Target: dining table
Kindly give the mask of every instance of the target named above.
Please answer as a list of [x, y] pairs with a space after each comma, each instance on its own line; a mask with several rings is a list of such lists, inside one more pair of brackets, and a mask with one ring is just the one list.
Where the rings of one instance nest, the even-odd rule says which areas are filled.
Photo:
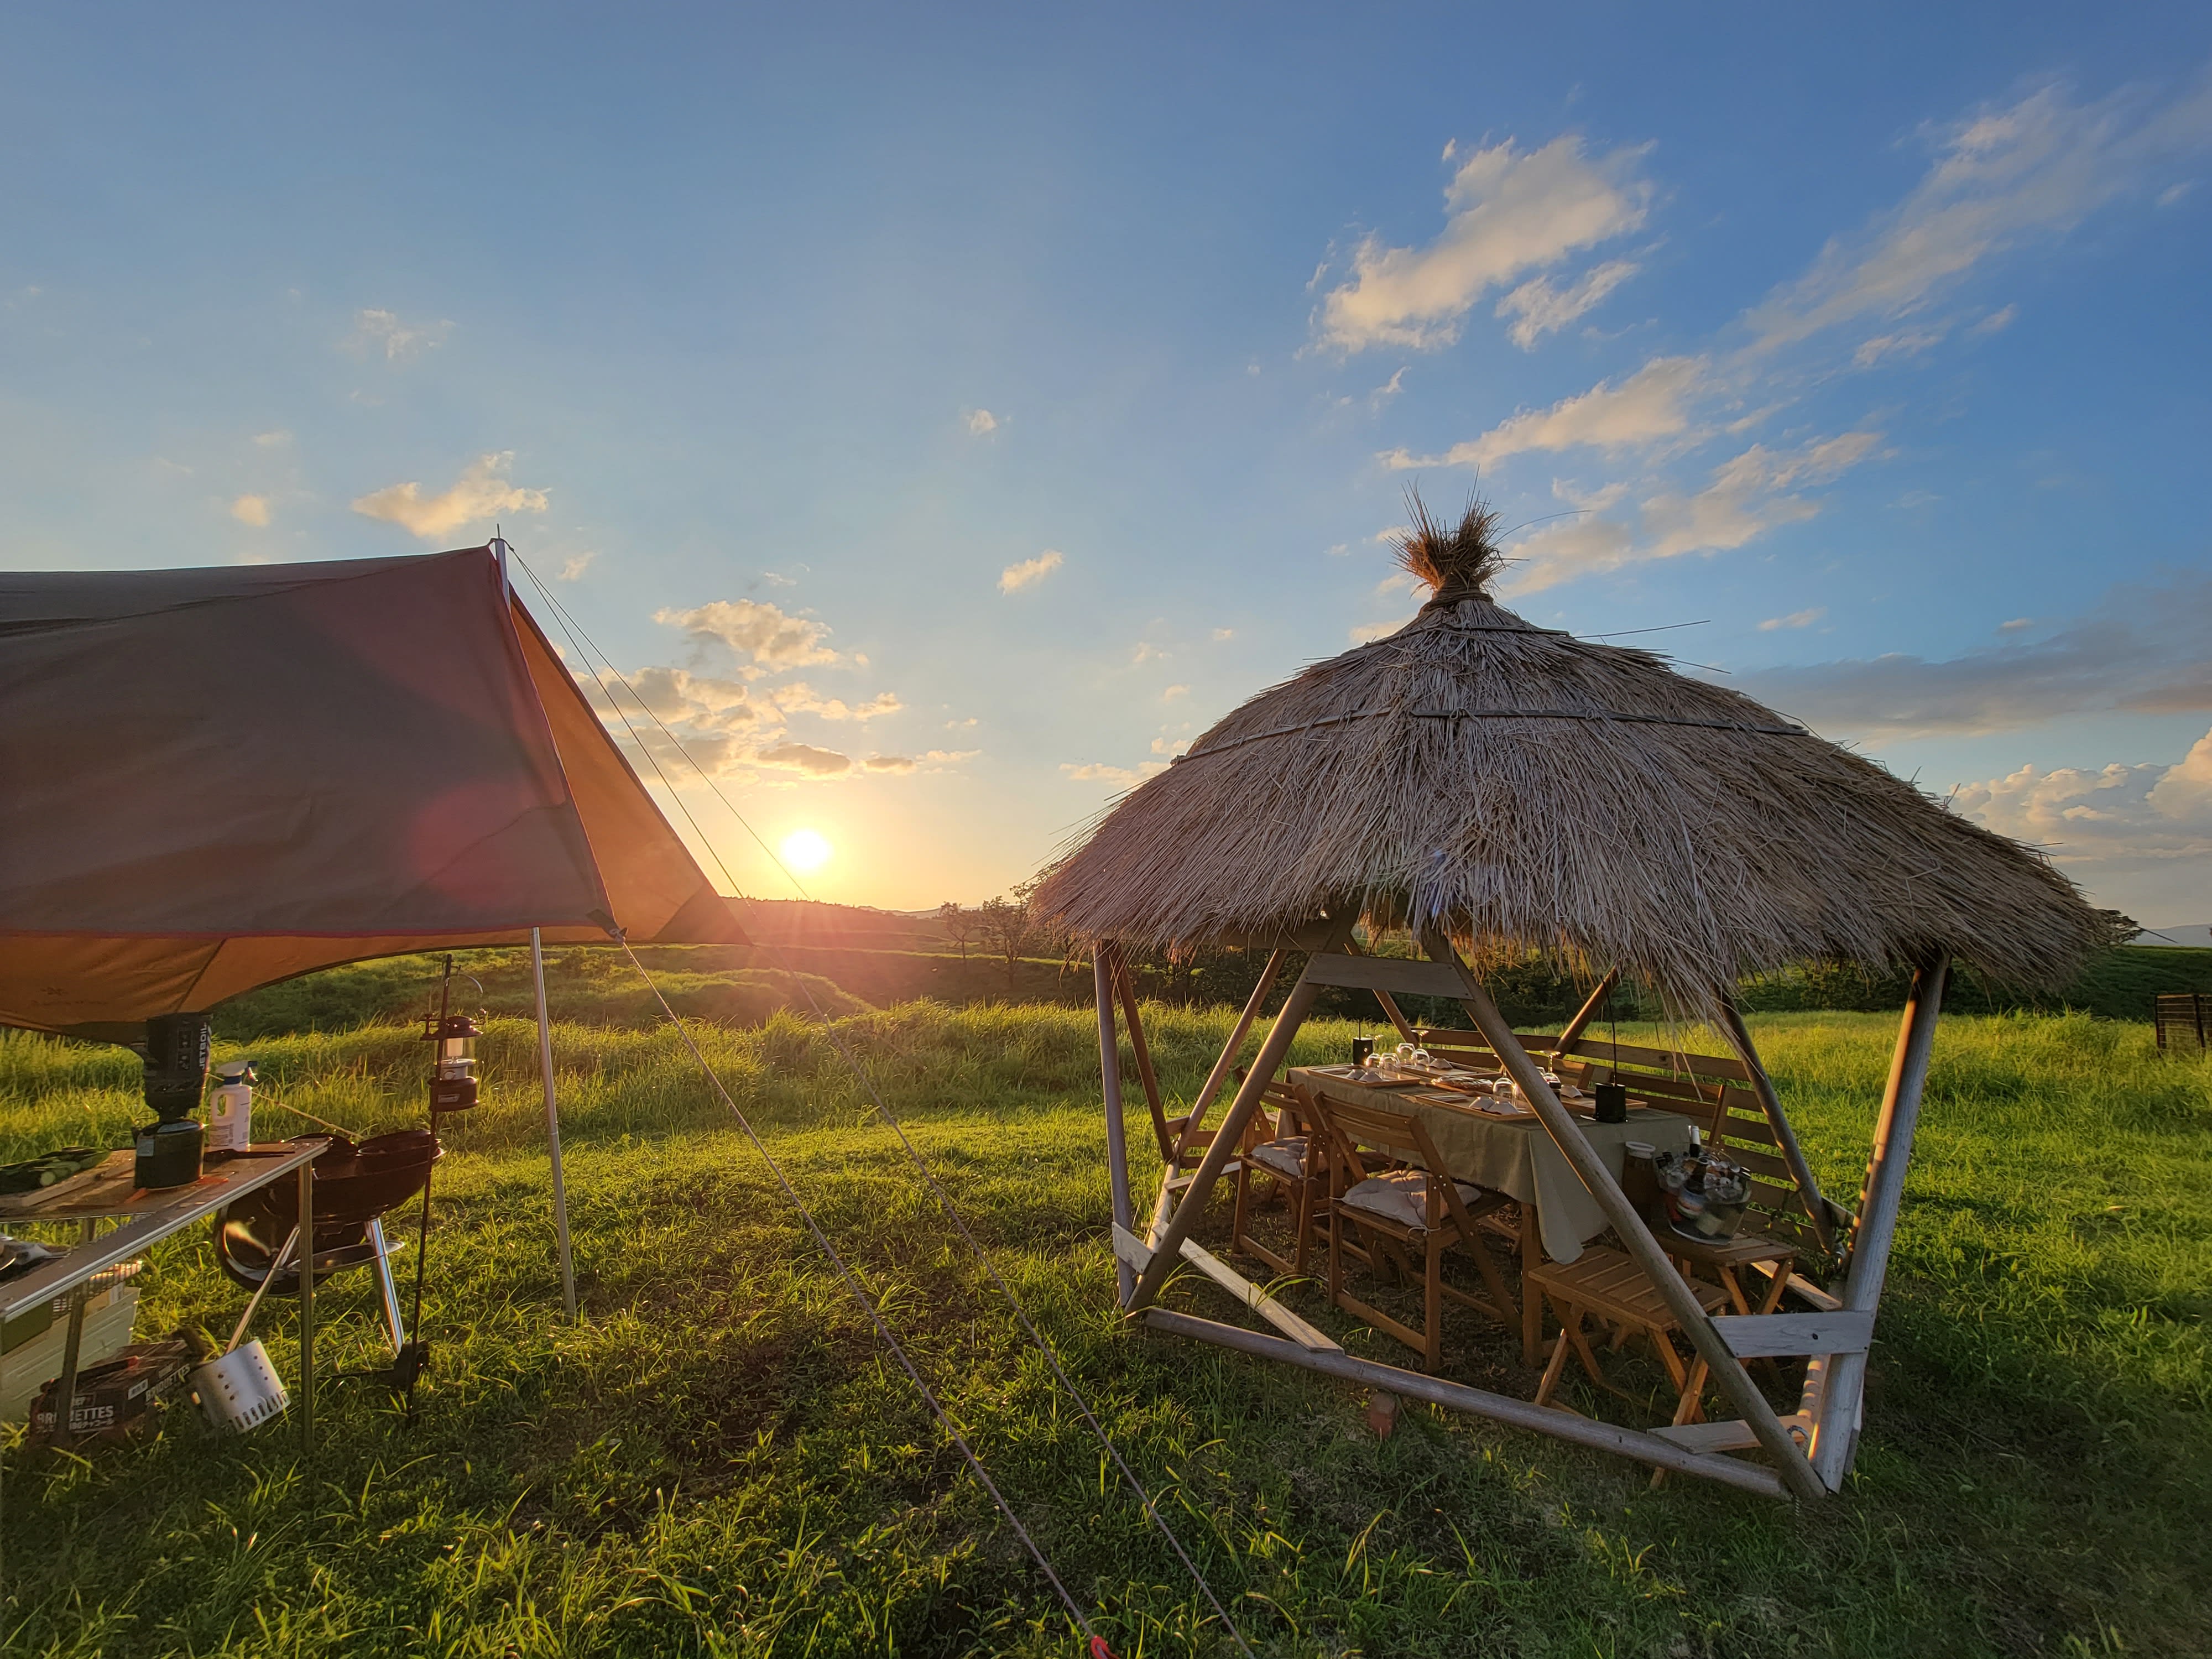
[[[1321, 1098], [1376, 1108], [1419, 1119], [1452, 1177], [1515, 1199], [1522, 1212], [1519, 1243], [1524, 1272], [1546, 1259], [1571, 1263], [1611, 1224], [1604, 1211], [1530, 1107], [1510, 1100], [1442, 1086], [1432, 1078], [1412, 1077], [1370, 1081], [1346, 1066], [1293, 1067], [1287, 1080]], [[1579, 1132], [1617, 1179], [1622, 1173], [1629, 1142], [1647, 1143], [1657, 1152], [1686, 1151], [1699, 1121], [1651, 1105], [1630, 1096], [1626, 1122], [1597, 1122], [1589, 1099], [1564, 1100]], [[1524, 1358], [1534, 1364], [1541, 1341], [1541, 1300], [1524, 1295], [1522, 1312]]]

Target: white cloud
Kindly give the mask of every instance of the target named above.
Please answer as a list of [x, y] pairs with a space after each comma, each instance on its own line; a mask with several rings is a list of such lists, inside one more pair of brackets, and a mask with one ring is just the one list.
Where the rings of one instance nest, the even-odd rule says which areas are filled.
[[514, 457], [512, 451], [483, 454], [469, 464], [452, 487], [438, 495], [424, 495], [418, 483], [411, 481], [392, 485], [353, 501], [352, 509], [360, 514], [397, 523], [422, 539], [437, 538], [463, 526], [510, 512], [544, 512], [549, 501], [546, 490], [514, 486], [506, 476]]
[[1931, 330], [1911, 330], [1874, 337], [1862, 343], [1853, 353], [1853, 362], [1859, 368], [1869, 368], [1887, 358], [1893, 356], [1911, 357], [1917, 356], [1940, 343], [1947, 337], [1948, 331], [1939, 328]]
[[2017, 304], [2008, 304], [2001, 309], [1988, 314], [1972, 325], [1966, 331], [1972, 337], [1984, 337], [1996, 333], [2008, 327], [2016, 319], [2019, 308]]
[[998, 583], [1000, 592], [1011, 594], [1036, 585], [1064, 564], [1064, 556], [1060, 551], [1048, 549], [1035, 557], [1011, 564], [1002, 571]]
[[870, 773], [908, 775], [920, 771], [941, 771], [951, 766], [974, 757], [981, 752], [978, 750], [951, 751], [932, 750], [917, 756], [872, 756], [862, 763], [863, 769]]
[[2035, 619], [2029, 617], [2021, 617], [2008, 620], [1999, 624], [1996, 631], [2000, 633], [2012, 633], [2024, 631], [2033, 626]]
[[1153, 754], [1172, 757], [1182, 755], [1188, 749], [1193, 739], [1187, 737], [1172, 738], [1163, 736], [1152, 740], [1151, 748]]
[[278, 447], [292, 443], [294, 435], [290, 431], [284, 429], [271, 429], [253, 435], [252, 441], [256, 446], [263, 447]]
[[820, 643], [830, 629], [811, 618], [790, 616], [771, 603], [744, 600], [716, 601], [690, 610], [664, 609], [655, 613], [656, 622], [684, 629], [699, 644], [720, 643], [765, 668], [783, 669], [839, 661], [839, 654]]
[[1188, 695], [1190, 690], [1188, 684], [1174, 684], [1164, 689], [1161, 695], [1163, 701], [1173, 701]]
[[1854, 235], [1832, 240], [1803, 276], [1775, 293], [1747, 317], [1760, 344], [1771, 349], [1858, 319], [1900, 318], [1922, 310], [1994, 253], [2066, 233], [2096, 209], [2137, 185], [2147, 168], [2212, 142], [2212, 76], [2201, 76], [2184, 95], [2158, 107], [2132, 88], [2092, 105], [2074, 104], [2059, 85], [2043, 86], [2007, 107], [1986, 106], [1941, 133], [1932, 168], [1905, 199]]
[[2212, 668], [2203, 642], [2212, 632], [2212, 575], [2191, 573], [2154, 588], [2117, 586], [2081, 619], [2038, 641], [2008, 637], [1989, 647], [1935, 661], [1904, 653], [1762, 670], [1735, 680], [1735, 687], [1828, 733], [1879, 741], [1933, 735], [1985, 733], [2033, 726], [2065, 717], [2119, 711], [2167, 714], [2212, 711]]
[[270, 521], [270, 507], [269, 500], [265, 495], [246, 494], [237, 496], [230, 505], [229, 511], [234, 518], [245, 524], [257, 527], [266, 527]]
[[757, 724], [769, 715], [752, 698], [749, 689], [741, 682], [692, 673], [676, 668], [651, 665], [627, 677], [641, 700], [655, 716], [672, 726], [680, 724], [702, 732], [722, 731]]
[[817, 778], [843, 775], [854, 769], [853, 759], [842, 753], [802, 743], [786, 741], [757, 750], [749, 757], [751, 764], [763, 768], [793, 771]]
[[1234, 629], [1228, 627], [1218, 627], [1212, 629], [1210, 636], [1212, 641], [1217, 642], [1228, 641], [1234, 636]]
[[1150, 641], [1140, 641], [1133, 647], [1131, 659], [1133, 666], [1140, 665], [1150, 660], [1166, 659], [1170, 653], [1162, 647]]
[[1060, 769], [1065, 775], [1073, 781], [1100, 781], [1113, 783], [1125, 787], [1133, 786], [1167, 769], [1167, 762], [1146, 762], [1133, 769], [1099, 763], [1061, 763]]
[[1734, 549], [1776, 527], [1817, 516], [1820, 506], [1789, 491], [1799, 483], [1828, 482], [1874, 452], [1881, 434], [1855, 431], [1778, 454], [1756, 444], [1715, 469], [1706, 487], [1689, 495], [1663, 489], [1641, 502], [1633, 527], [1616, 519], [1594, 515], [1550, 526], [1512, 546], [1517, 566], [1505, 589], [1513, 594], [1539, 591], [1563, 581], [1645, 561]]
[[1565, 327], [1596, 307], [1614, 289], [1638, 273], [1641, 266], [1632, 262], [1615, 259], [1595, 267], [1565, 287], [1556, 286], [1548, 276], [1538, 276], [1514, 289], [1500, 300], [1495, 313], [1499, 318], [1514, 318], [1509, 337], [1524, 349], [1533, 349], [1542, 335]]
[[1371, 235], [1354, 252], [1352, 280], [1326, 295], [1317, 320], [1323, 341], [1349, 351], [1384, 344], [1428, 349], [1455, 340], [1465, 314], [1491, 289], [1641, 227], [1647, 215], [1652, 188], [1635, 175], [1644, 148], [1621, 149], [1598, 159], [1585, 156], [1581, 138], [1569, 135], [1524, 154], [1512, 140], [1476, 152], [1458, 167], [1445, 192], [1447, 222], [1440, 236], [1426, 248], [1387, 247]]
[[2155, 199], [2155, 205], [2162, 210], [2177, 204], [2192, 191], [2196, 181], [2192, 179], [2176, 183], [2160, 192]]
[[1758, 624], [1759, 631], [1804, 629], [1822, 619], [1826, 614], [1826, 607], [1814, 607], [1802, 610], [1783, 616], [1763, 620]]
[[1326, 556], [1334, 557], [1347, 556], [1351, 550], [1349, 543], [1340, 543], [1332, 545], [1325, 550]]
[[833, 720], [865, 721], [901, 711], [904, 705], [894, 693], [884, 692], [866, 702], [851, 707], [841, 699], [823, 697], [805, 682], [793, 682], [774, 689], [769, 695], [775, 706], [786, 713], [806, 713]]
[[979, 408], [968, 412], [965, 417], [965, 423], [969, 433], [979, 437], [996, 430], [1000, 423], [989, 410]]
[[1413, 617], [1408, 616], [1385, 622], [1353, 626], [1349, 631], [1349, 637], [1355, 645], [1367, 643], [1395, 634], [1406, 626]]
[[1962, 787], [1953, 797], [1954, 809], [1999, 832], [2045, 848], [2056, 864], [2109, 904], [2164, 917], [2203, 904], [2206, 875], [2212, 872], [2212, 732], [2206, 733], [2176, 764], [2111, 764], [2098, 769], [2025, 766], [2003, 777]]
[[1690, 424], [1684, 402], [1700, 386], [1706, 368], [1705, 359], [1683, 356], [1656, 359], [1617, 386], [1604, 380], [1587, 392], [1565, 398], [1547, 409], [1519, 412], [1475, 439], [1457, 444], [1443, 454], [1417, 458], [1401, 449], [1381, 458], [1395, 471], [1431, 466], [1486, 467], [1514, 454], [1585, 447], [1612, 452], [1649, 446], [1684, 434]]
[[346, 343], [354, 350], [380, 353], [387, 362], [404, 362], [443, 343], [454, 325], [449, 321], [410, 324], [403, 321], [395, 313], [384, 309], [364, 309], [356, 313], [354, 332]]

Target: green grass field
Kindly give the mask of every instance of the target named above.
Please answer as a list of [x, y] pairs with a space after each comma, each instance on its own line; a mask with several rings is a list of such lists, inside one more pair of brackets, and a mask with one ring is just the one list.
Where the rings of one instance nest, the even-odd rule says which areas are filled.
[[[1116, 1328], [1092, 1025], [1083, 1010], [914, 1005], [849, 1018], [843, 1028], [1259, 1652], [1285, 1655], [2181, 1655], [2212, 1651], [2212, 1378], [2204, 1333], [2212, 1255], [2212, 1066], [2156, 1058], [2144, 1025], [2026, 1015], [1945, 1020], [1876, 1354], [1859, 1474], [1842, 1498], [1799, 1510], [1679, 1479], [1655, 1495], [1635, 1467], [1474, 1420], [1411, 1410], [1387, 1443], [1367, 1431], [1355, 1392], [1309, 1375]], [[379, 1394], [326, 1384], [311, 1461], [287, 1425], [218, 1443], [178, 1410], [146, 1441], [74, 1456], [5, 1455], [3, 1651], [10, 1655], [1077, 1654], [1079, 1647], [1045, 1588], [828, 1271], [670, 1032], [566, 1024], [556, 1033], [584, 1322], [561, 1322], [528, 1026], [502, 1018], [488, 1038], [489, 1104], [452, 1127], [431, 1246], [432, 1370], [410, 1424]], [[841, 1247], [861, 1269], [981, 1454], [1121, 1656], [1234, 1651], [818, 1035], [785, 1014], [757, 1029], [701, 1028], [707, 1051]], [[1852, 1196], [1894, 1027], [1881, 1015], [1762, 1016], [1755, 1028], [1825, 1182]], [[420, 1046], [407, 1031], [374, 1028], [224, 1045], [261, 1061], [261, 1133], [290, 1131], [273, 1097], [365, 1133], [416, 1121]], [[0, 1158], [123, 1133], [142, 1114], [125, 1052], [0, 1037]], [[155, 1254], [139, 1334], [190, 1320], [226, 1329], [241, 1304], [197, 1234]], [[1192, 1091], [1228, 1016], [1158, 1009], [1155, 1044], [1170, 1089]], [[377, 1362], [366, 1278], [330, 1287], [320, 1356], [326, 1369]], [[1450, 1375], [1528, 1389], [1511, 1340], [1460, 1312]], [[1400, 1357], [1308, 1296], [1301, 1306], [1357, 1351]], [[262, 1324], [280, 1371], [296, 1368], [289, 1307]], [[1218, 1291], [1182, 1279], [1170, 1304], [1228, 1318]], [[1352, 1028], [1313, 1026], [1305, 1055], [1340, 1054]]]

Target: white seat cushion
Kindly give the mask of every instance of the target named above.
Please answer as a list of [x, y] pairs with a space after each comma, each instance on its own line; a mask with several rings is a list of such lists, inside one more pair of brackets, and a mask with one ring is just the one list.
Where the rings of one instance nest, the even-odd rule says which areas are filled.
[[1260, 1144], [1246, 1154], [1247, 1161], [1260, 1170], [1293, 1181], [1304, 1178], [1310, 1141], [1306, 1135], [1293, 1135]]
[[[1342, 1205], [1417, 1231], [1426, 1231], [1426, 1174], [1420, 1170], [1395, 1170], [1361, 1181], [1343, 1195]], [[1468, 1182], [1455, 1182], [1461, 1201], [1472, 1204], [1481, 1195], [1481, 1188]]]

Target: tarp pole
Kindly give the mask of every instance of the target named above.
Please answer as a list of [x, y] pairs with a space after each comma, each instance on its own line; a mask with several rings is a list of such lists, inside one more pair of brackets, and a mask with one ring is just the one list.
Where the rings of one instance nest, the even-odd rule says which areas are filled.
[[[533, 926], [531, 933], [532, 962], [535, 994], [540, 1068], [550, 1152], [554, 1216], [564, 1310], [569, 1321], [575, 1321], [578, 1310], [566, 1200], [563, 1163], [560, 1139], [541, 929]], [[504, 602], [511, 604], [512, 589], [508, 567], [508, 545], [496, 530], [490, 545], [495, 550]]]
[[558, 1118], [541, 929], [533, 927], [531, 934], [532, 959], [535, 992], [539, 1057], [550, 1160], [553, 1206], [564, 1310], [571, 1322], [577, 1317], [577, 1300], [574, 1275]]

